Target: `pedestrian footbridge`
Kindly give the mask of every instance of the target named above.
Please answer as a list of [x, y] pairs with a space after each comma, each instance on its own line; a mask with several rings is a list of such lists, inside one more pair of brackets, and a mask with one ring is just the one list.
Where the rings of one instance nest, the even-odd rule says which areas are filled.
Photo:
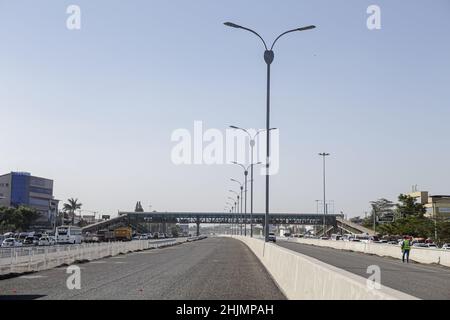
[[[114, 218], [90, 225], [82, 228], [83, 232], [96, 232], [103, 229], [113, 228], [121, 226], [130, 226], [139, 231], [145, 223], [182, 223], [186, 224], [188, 223], [197, 224], [197, 231], [199, 231], [200, 224], [251, 224], [249, 223], [265, 225], [265, 213], [260, 213], [246, 214], [242, 213], [192, 212], [144, 212], [140, 213], [134, 212], [119, 212], [119, 216]], [[273, 225], [316, 225], [321, 226], [325, 223], [328, 226], [338, 227], [337, 219], [342, 215], [328, 214], [288, 213], [271, 213], [269, 216], [269, 223]]]

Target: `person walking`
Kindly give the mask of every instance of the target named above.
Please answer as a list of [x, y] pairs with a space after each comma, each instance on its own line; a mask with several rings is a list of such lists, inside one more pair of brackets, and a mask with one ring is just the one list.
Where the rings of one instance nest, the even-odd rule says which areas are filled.
[[405, 236], [403, 241], [401, 245], [402, 254], [402, 258], [403, 264], [405, 261], [405, 255], [406, 257], [406, 262], [409, 263], [409, 258], [411, 247], [411, 242], [410, 237], [406, 236]]

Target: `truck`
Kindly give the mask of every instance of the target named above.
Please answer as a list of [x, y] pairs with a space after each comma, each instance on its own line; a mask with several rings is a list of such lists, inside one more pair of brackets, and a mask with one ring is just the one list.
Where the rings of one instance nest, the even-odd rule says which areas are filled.
[[101, 230], [97, 232], [97, 237], [99, 242], [107, 242], [114, 241], [114, 232], [109, 230]]
[[131, 241], [132, 239], [132, 229], [129, 227], [121, 227], [114, 230], [114, 237], [116, 241]]

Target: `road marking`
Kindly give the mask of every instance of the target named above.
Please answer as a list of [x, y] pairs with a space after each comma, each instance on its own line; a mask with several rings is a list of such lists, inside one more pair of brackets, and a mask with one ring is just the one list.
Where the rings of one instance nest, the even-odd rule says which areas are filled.
[[126, 264], [126, 262], [125, 262], [117, 261], [119, 262], [115, 262], [115, 264]]
[[23, 275], [25, 276], [21, 276], [18, 278], [25, 279], [33, 279], [44, 278], [48, 276], [36, 275], [28, 275], [30, 276]]
[[89, 263], [93, 264], [103, 264], [107, 262], [105, 261], [93, 261]]

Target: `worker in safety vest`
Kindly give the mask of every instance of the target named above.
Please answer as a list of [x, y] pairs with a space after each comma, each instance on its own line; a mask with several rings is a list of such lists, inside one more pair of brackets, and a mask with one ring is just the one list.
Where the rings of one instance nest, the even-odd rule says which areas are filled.
[[406, 257], [406, 262], [409, 263], [409, 256], [411, 248], [411, 241], [410, 237], [405, 236], [403, 241], [401, 245], [401, 249], [403, 254], [402, 257], [403, 264], [405, 261], [405, 255]]

